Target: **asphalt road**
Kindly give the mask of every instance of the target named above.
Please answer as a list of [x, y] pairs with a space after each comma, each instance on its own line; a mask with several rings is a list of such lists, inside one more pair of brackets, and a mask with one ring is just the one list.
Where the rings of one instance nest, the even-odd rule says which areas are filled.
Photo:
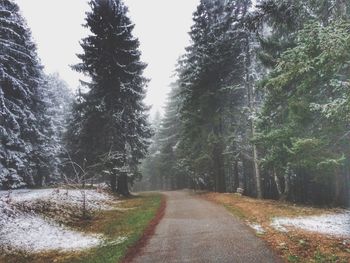
[[229, 263], [278, 263], [282, 261], [276, 257], [264, 243], [263, 241], [256, 237], [252, 231], [238, 219], [231, 215], [225, 208], [185, 192], [180, 191], [178, 192], [167, 192], [167, 207], [163, 218], [157, 227], [155, 234], [149, 241], [142, 251], [133, 261], [136, 263], [156, 263], [160, 262], [169, 263], [177, 262], [182, 263], [189, 262], [204, 263], [208, 262]]

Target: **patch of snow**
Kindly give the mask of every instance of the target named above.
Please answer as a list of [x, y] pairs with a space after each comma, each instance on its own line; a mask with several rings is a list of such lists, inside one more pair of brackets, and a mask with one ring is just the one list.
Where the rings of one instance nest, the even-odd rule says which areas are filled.
[[32, 189], [24, 190], [14, 190], [9, 193], [8, 191], [0, 191], [0, 199], [3, 199], [9, 195], [9, 202], [19, 203], [26, 202], [34, 202], [38, 200], [44, 200], [61, 204], [65, 204], [75, 206], [81, 206], [83, 201], [83, 191], [85, 191], [86, 199], [86, 207], [89, 209], [99, 210], [100, 209], [106, 210], [112, 208], [106, 202], [112, 201], [111, 197], [104, 193], [93, 190], [75, 190], [61, 189], [55, 188], [57, 189], [44, 189], [36, 190]]
[[313, 216], [292, 218], [282, 217], [284, 218], [274, 218], [271, 224], [275, 229], [282, 232], [286, 232], [288, 231], [287, 227], [291, 227], [298, 228], [309, 231], [317, 232], [323, 234], [342, 237], [350, 237], [350, 210], [345, 212], [336, 214], [330, 214], [317, 216]]
[[265, 230], [260, 224], [254, 223], [248, 223], [248, 227], [249, 226], [253, 229], [255, 230], [256, 234], [260, 235], [265, 234]]
[[2, 220], [0, 227], [0, 246], [7, 248], [36, 252], [50, 250], [71, 251], [85, 249], [100, 245], [103, 241], [100, 236], [94, 235], [88, 235], [71, 230], [65, 227], [60, 226], [53, 222], [34, 215], [23, 214], [12, 217], [8, 217], [4, 220]]
[[273, 222], [270, 224], [272, 227], [280, 232], [286, 232], [284, 233], [288, 232], [288, 230], [285, 226], [281, 225], [285, 222], [286, 219], [287, 221], [287, 218], [275, 218], [271, 221]]
[[248, 11], [252, 13], [253, 12], [257, 11], [257, 0], [252, 0], [251, 5]]
[[[49, 189], [44, 189], [40, 190], [14, 190], [10, 192], [6, 191], [0, 191], [0, 249], [12, 249], [33, 252], [52, 250], [68, 251], [69, 250], [80, 250], [106, 244], [101, 235], [88, 235], [68, 228], [36, 214], [30, 210], [20, 210], [16, 204], [30, 204], [28, 207], [35, 203], [43, 200], [62, 205], [69, 205], [73, 207], [81, 206], [82, 202], [82, 195], [81, 190]], [[113, 198], [105, 193], [94, 190], [85, 190], [86, 198], [86, 204], [89, 209], [104, 209], [109, 208], [108, 202], [113, 202]], [[122, 237], [112, 242], [123, 242], [126, 240]]]

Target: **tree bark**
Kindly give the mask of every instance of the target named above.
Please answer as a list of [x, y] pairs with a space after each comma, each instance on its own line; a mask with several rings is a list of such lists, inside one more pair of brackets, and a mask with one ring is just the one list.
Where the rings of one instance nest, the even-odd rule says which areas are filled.
[[273, 169], [273, 173], [274, 179], [278, 193], [279, 197], [279, 199], [281, 198], [283, 194], [282, 189], [282, 188], [279, 177], [278, 177], [275, 169]]
[[279, 196], [279, 200], [284, 201], [287, 199], [290, 191], [290, 185], [289, 172], [289, 168], [284, 175], [283, 180], [284, 178], [284, 189], [282, 190], [281, 180], [280, 179], [277, 174], [275, 168], [273, 172], [274, 177], [274, 181], [275, 181], [277, 189]]
[[223, 145], [221, 141], [215, 146], [215, 149], [213, 153], [214, 155], [215, 160], [214, 163], [215, 183], [215, 191], [221, 193], [222, 193], [226, 191], [225, 177], [224, 165], [223, 154]]
[[290, 191], [290, 177], [289, 170], [284, 176], [284, 180], [285, 186], [283, 195], [281, 199], [284, 200], [286, 200], [288, 198]]
[[126, 172], [123, 172], [119, 175], [118, 180], [117, 189], [117, 193], [124, 196], [128, 196], [130, 195], [128, 183], [128, 179], [127, 174]]
[[253, 149], [254, 167], [256, 183], [257, 198], [260, 199], [264, 198], [263, 197], [262, 188], [262, 183], [261, 176], [259, 168], [258, 159], [258, 154], [256, 146], [254, 144]]
[[335, 205], [340, 205], [342, 204], [341, 199], [342, 194], [343, 182], [341, 174], [340, 174], [338, 170], [335, 176], [335, 191], [333, 203]]
[[[249, 36], [247, 34], [246, 40], [246, 44], [245, 71], [245, 84], [247, 92], [248, 104], [249, 109], [251, 117], [249, 115], [250, 120], [251, 138], [254, 138], [255, 134], [255, 127], [254, 114], [256, 110], [255, 107], [255, 92], [251, 82], [253, 81], [250, 76], [251, 72], [250, 73], [252, 61], [250, 52], [251, 52]], [[253, 161], [255, 178], [257, 199], [263, 199], [261, 174], [260, 173], [258, 161], [258, 153], [257, 148], [255, 144], [252, 145]]]
[[117, 178], [115, 174], [113, 174], [110, 176], [110, 180], [111, 190], [112, 192], [116, 192], [117, 191], [116, 186], [117, 182]]
[[239, 188], [241, 188], [244, 192], [245, 188], [245, 184], [244, 167], [244, 162], [242, 161], [238, 161], [237, 165], [238, 169], [239, 184]]
[[236, 160], [234, 164], [234, 174], [233, 189], [235, 193], [237, 190], [238, 187], [239, 189], [239, 174], [238, 161]]

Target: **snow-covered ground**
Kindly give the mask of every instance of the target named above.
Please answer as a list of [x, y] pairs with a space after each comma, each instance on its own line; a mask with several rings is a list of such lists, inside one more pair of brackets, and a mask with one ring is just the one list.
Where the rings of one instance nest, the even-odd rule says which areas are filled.
[[250, 226], [254, 231], [255, 229], [256, 234], [260, 235], [265, 234], [265, 230], [262, 226], [262, 225], [255, 223], [253, 223], [247, 222], [248, 226]]
[[[64, 204], [74, 206], [81, 206], [83, 201], [83, 190], [59, 189], [41, 189], [39, 190], [14, 190], [10, 192], [6, 191], [0, 191], [0, 200], [8, 200], [12, 203], [35, 202], [39, 200], [42, 201], [48, 201], [60, 204]], [[107, 204], [112, 200], [111, 197], [103, 192], [99, 192], [95, 190], [84, 190], [86, 197], [86, 205], [88, 209], [101, 209], [106, 210], [111, 207]]]
[[77, 250], [84, 249], [100, 245], [103, 241], [102, 237], [83, 234], [58, 225], [54, 222], [43, 218], [39, 216], [23, 214], [19, 214], [13, 217], [9, 217], [4, 220], [0, 226], [0, 246], [6, 249], [13, 249], [37, 252], [47, 250]]
[[[0, 248], [5, 249], [12, 249], [36, 252], [40, 251], [55, 250], [80, 250], [104, 244], [104, 237], [96, 235], [88, 235], [68, 228], [59, 224], [52, 220], [35, 213], [35, 205], [39, 202], [44, 201], [51, 205], [68, 206], [75, 208], [81, 207], [83, 198], [81, 190], [49, 189], [41, 190], [15, 190], [11, 192], [4, 191], [0, 191]], [[86, 190], [86, 204], [88, 209], [96, 210], [97, 209], [111, 209], [110, 203], [114, 201], [108, 194], [94, 190]]]
[[335, 214], [328, 214], [316, 216], [301, 217], [293, 218], [274, 218], [272, 222], [271, 226], [280, 231], [287, 232], [289, 227], [298, 228], [309, 231], [316, 232], [323, 234], [342, 237], [350, 238], [350, 211], [344, 211], [346, 212]]

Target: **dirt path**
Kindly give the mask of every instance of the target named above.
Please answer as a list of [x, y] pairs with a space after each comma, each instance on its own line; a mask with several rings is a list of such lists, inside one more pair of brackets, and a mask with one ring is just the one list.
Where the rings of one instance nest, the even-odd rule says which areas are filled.
[[157, 227], [155, 234], [143, 250], [141, 254], [134, 259], [133, 263], [151, 263], [164, 262], [168, 263], [177, 262], [181, 263], [190, 262], [197, 262], [203, 263], [207, 262], [230, 263], [277, 263], [281, 262], [251, 230], [237, 219], [227, 212], [224, 208], [205, 200], [181, 191], [182, 192], [167, 192], [167, 206], [164, 217]]

